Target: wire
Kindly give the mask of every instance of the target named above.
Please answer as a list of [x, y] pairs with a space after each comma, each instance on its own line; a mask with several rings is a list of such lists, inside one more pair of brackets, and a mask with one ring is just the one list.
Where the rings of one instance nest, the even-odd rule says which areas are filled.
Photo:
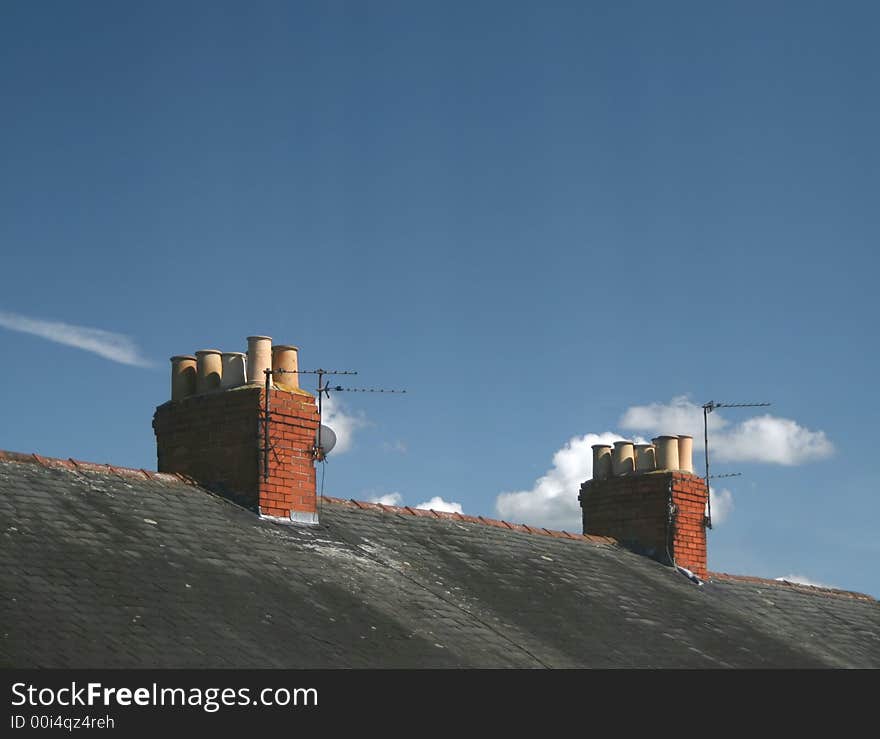
[[339, 386], [329, 387], [326, 390], [332, 390], [336, 392], [351, 392], [370, 393], [403, 394], [407, 393], [407, 390], [393, 389], [365, 388], [350, 388]]
[[668, 504], [666, 524], [666, 551], [667, 557], [676, 570], [678, 567], [670, 547], [670, 542], [674, 535], [675, 523], [677, 516], [677, 509], [673, 500], [673, 483], [670, 478], [668, 489]]
[[324, 484], [326, 468], [326, 457], [322, 460], [321, 475], [320, 492], [318, 498], [318, 507], [319, 521], [322, 514], [323, 501], [324, 493]]

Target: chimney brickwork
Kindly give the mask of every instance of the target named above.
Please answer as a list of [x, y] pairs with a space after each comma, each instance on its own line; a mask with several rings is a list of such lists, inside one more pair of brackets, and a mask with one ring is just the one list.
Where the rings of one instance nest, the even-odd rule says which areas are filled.
[[639, 474], [629, 474], [587, 481], [582, 485], [579, 498], [582, 509], [584, 533], [613, 537], [623, 544], [661, 561], [669, 562], [671, 556], [677, 565], [687, 568], [701, 578], [707, 577], [706, 530], [704, 520], [707, 497], [705, 481], [696, 475], [680, 471], [665, 470]]
[[317, 506], [313, 450], [318, 424], [318, 414], [313, 395], [301, 390], [289, 391], [274, 388], [270, 390], [269, 459], [267, 480], [263, 472], [264, 442], [263, 428], [265, 389], [254, 384], [229, 390], [196, 395], [165, 403], [155, 410], [153, 426], [157, 441], [158, 471], [186, 474], [207, 488], [263, 515], [305, 522], [317, 522]]

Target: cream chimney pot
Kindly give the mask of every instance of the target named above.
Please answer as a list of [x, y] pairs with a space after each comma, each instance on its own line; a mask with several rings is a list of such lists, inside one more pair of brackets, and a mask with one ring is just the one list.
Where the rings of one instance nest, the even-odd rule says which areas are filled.
[[689, 473], [694, 473], [692, 449], [693, 451], [693, 437], [686, 435], [679, 435], [678, 440], [679, 469]]
[[222, 366], [221, 388], [227, 389], [238, 387], [246, 383], [245, 367], [246, 367], [246, 357], [245, 353], [239, 352], [223, 352], [221, 356]]
[[678, 436], [665, 435], [657, 437], [653, 440], [656, 450], [656, 461], [657, 469], [668, 470], [679, 470], [678, 447]]
[[656, 458], [654, 445], [649, 443], [635, 445], [636, 472], [648, 472], [656, 469]]
[[200, 350], [196, 352], [197, 363], [196, 386], [196, 392], [200, 394], [219, 390], [221, 385], [222, 369], [221, 353], [219, 350], [210, 349], [206, 350]]
[[247, 382], [250, 384], [264, 384], [266, 379], [264, 371], [272, 369], [272, 341], [271, 337], [265, 336], [250, 336], [246, 338], [248, 343], [247, 358]]
[[195, 356], [189, 355], [177, 355], [170, 358], [171, 364], [171, 401], [181, 400], [196, 393], [196, 376], [197, 360]]
[[282, 389], [289, 390], [299, 389], [298, 376], [295, 372], [298, 368], [298, 347], [291, 345], [276, 345], [272, 347], [272, 368], [274, 373], [277, 370], [286, 370], [283, 373], [273, 374], [273, 378], [277, 386]]
[[593, 459], [593, 479], [598, 480], [604, 480], [611, 476], [612, 472], [612, 464], [611, 445], [605, 444], [592, 445]]
[[635, 469], [634, 449], [633, 442], [629, 441], [618, 441], [614, 443], [612, 455], [612, 471], [615, 476], [633, 473]]

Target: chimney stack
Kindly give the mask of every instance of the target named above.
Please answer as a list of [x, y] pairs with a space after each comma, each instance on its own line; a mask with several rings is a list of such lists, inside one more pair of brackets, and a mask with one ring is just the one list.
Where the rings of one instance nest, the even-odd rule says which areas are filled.
[[620, 441], [614, 445], [612, 474], [608, 474], [598, 460], [607, 446], [594, 445], [593, 478], [581, 485], [579, 499], [582, 510], [583, 533], [613, 537], [633, 550], [670, 564], [674, 563], [690, 570], [703, 579], [707, 574], [707, 562], [705, 516], [707, 493], [705, 481], [693, 473], [692, 458], [692, 438], [688, 436], [659, 436], [650, 444], [636, 444], [634, 460], [632, 442]]
[[[290, 375], [282, 375], [287, 381], [270, 388], [270, 412], [268, 422], [269, 456], [268, 468], [264, 470], [265, 414], [265, 376], [262, 371], [272, 367], [272, 350], [270, 337], [248, 337], [247, 367], [243, 352], [198, 351], [195, 358], [187, 355], [172, 357], [172, 399], [156, 408], [153, 424], [157, 442], [158, 471], [185, 474], [209, 489], [269, 518], [298, 523], [317, 523], [314, 448], [318, 422], [317, 409], [314, 396], [290, 383]], [[288, 355], [285, 366], [291, 366]]]

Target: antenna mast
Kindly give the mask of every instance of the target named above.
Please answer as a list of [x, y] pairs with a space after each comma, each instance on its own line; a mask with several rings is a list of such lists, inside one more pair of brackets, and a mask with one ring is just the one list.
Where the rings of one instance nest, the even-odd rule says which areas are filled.
[[771, 406], [770, 402], [752, 403], [729, 403], [710, 401], [702, 406], [704, 419], [704, 441], [705, 463], [705, 481], [707, 493], [707, 514], [705, 518], [705, 525], [710, 529], [712, 528], [711, 509], [711, 498], [709, 486], [709, 482], [710, 478], [715, 478], [739, 476], [742, 473], [732, 473], [724, 475], [710, 475], [708, 432], [708, 415], [718, 408], [761, 407]]

